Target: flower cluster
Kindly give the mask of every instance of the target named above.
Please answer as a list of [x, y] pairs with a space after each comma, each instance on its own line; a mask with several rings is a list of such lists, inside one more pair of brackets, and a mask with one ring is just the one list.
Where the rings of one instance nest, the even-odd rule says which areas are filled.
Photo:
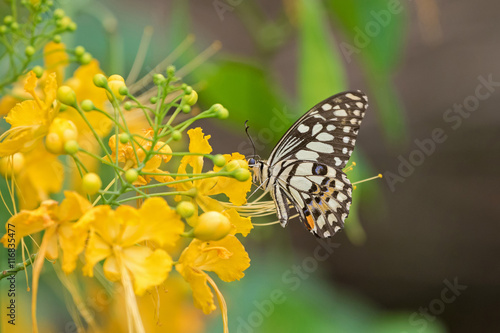
[[[148, 101], [135, 95], [120, 75], [105, 76], [96, 60], [88, 57], [82, 47], [72, 51], [57, 39], [43, 45], [44, 64], [18, 77], [12, 89], [21, 93], [6, 94], [0, 102], [0, 114], [11, 127], [0, 134], [0, 172], [10, 192], [1, 198], [10, 197], [12, 204], [4, 203], [12, 216], [6, 223], [6, 229], [15, 228], [15, 236], [7, 233], [0, 240], [6, 247], [37, 252], [34, 261], [26, 260], [25, 265], [33, 264], [32, 324], [34, 333], [38, 331], [36, 316], [38, 284], [42, 268], [48, 260], [59, 263], [64, 274], [79, 272], [89, 277], [100, 275], [123, 288], [129, 331], [145, 332], [136, 297], [166, 285], [174, 268], [190, 286], [195, 305], [207, 314], [215, 310], [218, 302], [227, 330], [227, 311], [224, 299], [214, 279], [207, 272], [214, 272], [222, 281], [229, 282], [242, 278], [250, 263], [249, 257], [237, 235], [247, 236], [252, 228], [251, 218], [240, 216], [238, 210], [227, 206], [227, 201], [236, 206], [244, 204], [252, 183], [247, 163], [241, 154], [213, 154], [208, 135], [199, 127], [191, 126], [198, 120], [206, 118], [226, 119], [229, 111], [218, 103], [203, 111], [196, 106], [198, 95], [192, 87], [180, 81], [173, 66], [152, 76]], [[55, 10], [57, 32], [74, 24], [60, 11]], [[77, 54], [80, 65], [70, 77], [65, 76], [72, 54]], [[96, 321], [86, 310], [81, 315], [88, 325], [98, 329]], [[51, 7], [48, 1], [32, 2], [31, 9]], [[188, 151], [182, 151], [183, 142], [188, 143]]]

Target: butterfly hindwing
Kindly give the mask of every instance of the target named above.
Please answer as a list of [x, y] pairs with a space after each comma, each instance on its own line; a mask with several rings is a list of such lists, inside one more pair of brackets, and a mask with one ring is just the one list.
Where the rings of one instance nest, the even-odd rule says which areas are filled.
[[291, 127], [280, 140], [271, 154], [268, 163], [271, 167], [280, 160], [293, 159], [315, 161], [341, 169], [345, 166], [353, 151], [359, 128], [367, 107], [367, 96], [360, 92], [344, 92], [326, 99], [312, 108]]
[[344, 173], [337, 169], [321, 163], [297, 160], [289, 160], [278, 163], [280, 173], [276, 175], [277, 180], [276, 187], [272, 190], [280, 220], [283, 226], [287, 223], [289, 215], [288, 206], [290, 202], [299, 214], [301, 220], [309, 231], [322, 238], [330, 237], [344, 226], [344, 222], [348, 215], [351, 202], [352, 186]]

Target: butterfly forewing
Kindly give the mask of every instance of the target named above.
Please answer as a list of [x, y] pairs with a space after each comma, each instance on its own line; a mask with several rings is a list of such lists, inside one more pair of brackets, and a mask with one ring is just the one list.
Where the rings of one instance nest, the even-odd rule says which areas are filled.
[[271, 154], [268, 163], [271, 167], [279, 161], [290, 159], [317, 161], [341, 169], [345, 166], [353, 151], [359, 128], [367, 107], [367, 98], [362, 92], [345, 92], [333, 96], [319, 103], [311, 109], [294, 124], [284, 135]]

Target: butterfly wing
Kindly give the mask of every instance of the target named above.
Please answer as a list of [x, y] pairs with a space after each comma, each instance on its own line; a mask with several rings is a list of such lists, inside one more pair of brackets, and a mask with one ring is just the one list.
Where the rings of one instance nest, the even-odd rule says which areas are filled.
[[314, 106], [291, 127], [280, 140], [268, 159], [268, 165], [272, 166], [280, 161], [291, 159], [314, 161], [341, 169], [346, 165], [353, 151], [359, 128], [368, 105], [366, 95], [359, 92], [344, 92], [328, 98]]
[[276, 180], [271, 191], [276, 204], [278, 217], [284, 228], [289, 218], [289, 203], [293, 205], [299, 214], [301, 220], [310, 232], [322, 238], [331, 237], [344, 226], [344, 222], [348, 215], [352, 196], [352, 186], [346, 176], [342, 171], [328, 165], [315, 162], [298, 160], [279, 161], [278, 168], [279, 172], [275, 175]]

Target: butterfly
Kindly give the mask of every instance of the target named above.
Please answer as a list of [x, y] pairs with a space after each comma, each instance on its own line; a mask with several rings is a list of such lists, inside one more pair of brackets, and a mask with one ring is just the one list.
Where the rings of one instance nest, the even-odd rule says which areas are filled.
[[342, 228], [348, 215], [352, 199], [352, 186], [346, 175], [342, 170], [346, 165], [353, 151], [361, 122], [368, 106], [366, 95], [359, 91], [350, 91], [337, 94], [324, 100], [313, 107], [292, 125], [279, 141], [266, 161], [250, 158], [246, 161], [253, 172], [253, 181], [271, 194], [275, 204], [278, 218], [284, 228], [290, 217], [290, 207], [293, 206], [298, 213], [301, 221], [310, 232], [321, 238], [331, 237]]

